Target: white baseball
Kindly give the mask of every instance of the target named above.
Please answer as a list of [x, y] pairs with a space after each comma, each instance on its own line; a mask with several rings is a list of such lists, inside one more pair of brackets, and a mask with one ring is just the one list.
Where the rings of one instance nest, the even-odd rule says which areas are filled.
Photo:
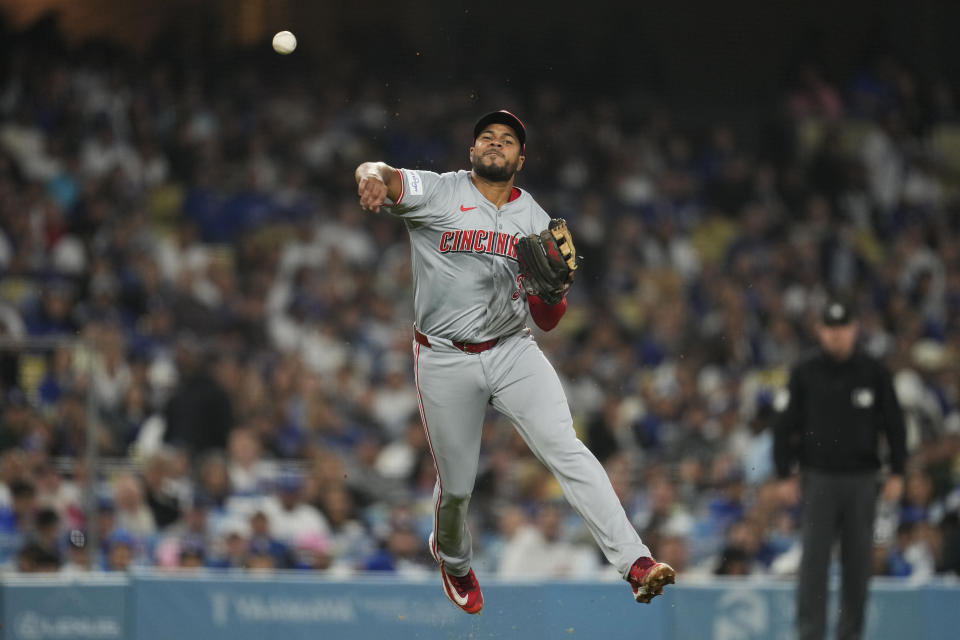
[[297, 45], [296, 37], [289, 31], [284, 30], [279, 32], [274, 35], [272, 42], [273, 49], [278, 53], [285, 55], [293, 52]]

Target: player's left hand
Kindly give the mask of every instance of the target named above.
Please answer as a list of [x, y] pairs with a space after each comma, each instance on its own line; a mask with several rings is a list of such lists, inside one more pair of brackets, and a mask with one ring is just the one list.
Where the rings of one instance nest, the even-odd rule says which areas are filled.
[[558, 304], [572, 284], [578, 264], [572, 237], [564, 219], [554, 217], [544, 231], [519, 238], [515, 246], [520, 271], [523, 276], [523, 283], [527, 294], [537, 296], [550, 305]]
[[378, 214], [385, 201], [388, 191], [387, 186], [381, 178], [375, 174], [371, 174], [361, 178], [358, 184], [358, 194], [360, 197], [360, 206], [364, 209]]

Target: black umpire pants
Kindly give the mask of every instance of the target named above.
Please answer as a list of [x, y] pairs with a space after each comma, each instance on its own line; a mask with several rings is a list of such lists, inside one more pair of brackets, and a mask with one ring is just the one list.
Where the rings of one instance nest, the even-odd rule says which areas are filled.
[[802, 551], [797, 596], [797, 629], [800, 640], [824, 640], [826, 628], [826, 608], [828, 593], [828, 573], [834, 541], [839, 540], [842, 583], [836, 640], [858, 640], [862, 635], [869, 579], [872, 572], [873, 533], [877, 492], [876, 473], [846, 474], [807, 470], [803, 474]]

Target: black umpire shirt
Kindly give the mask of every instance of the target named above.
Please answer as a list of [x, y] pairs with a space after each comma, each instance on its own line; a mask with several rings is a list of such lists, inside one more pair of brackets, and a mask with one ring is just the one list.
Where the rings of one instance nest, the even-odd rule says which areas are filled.
[[789, 476], [795, 461], [803, 468], [832, 472], [868, 472], [880, 469], [880, 434], [884, 433], [889, 451], [889, 460], [892, 473], [903, 474], [906, 458], [905, 426], [902, 412], [893, 388], [891, 375], [883, 363], [857, 350], [846, 361], [838, 361], [820, 350], [802, 360], [792, 371], [788, 387], [789, 397], [785, 408], [776, 420], [774, 428], [774, 457], [777, 475], [781, 478]]

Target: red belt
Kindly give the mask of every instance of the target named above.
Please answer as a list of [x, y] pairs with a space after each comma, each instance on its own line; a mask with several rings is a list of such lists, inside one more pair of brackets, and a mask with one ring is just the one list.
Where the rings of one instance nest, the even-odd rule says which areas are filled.
[[[478, 343], [468, 343], [451, 341], [453, 346], [462, 351], [468, 353], [481, 353], [495, 346], [499, 342], [499, 337], [494, 339]], [[414, 327], [414, 334], [416, 342], [430, 349], [431, 345], [427, 337]]]

